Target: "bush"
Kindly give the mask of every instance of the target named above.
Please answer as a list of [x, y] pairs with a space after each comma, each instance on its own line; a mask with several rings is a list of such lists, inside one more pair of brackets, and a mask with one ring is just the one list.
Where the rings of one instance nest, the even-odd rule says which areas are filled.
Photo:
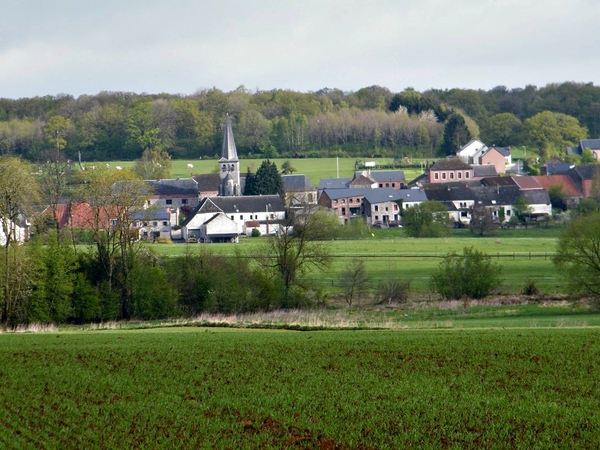
[[525, 282], [525, 286], [523, 288], [521, 292], [522, 295], [533, 296], [539, 295], [540, 294], [540, 290], [537, 286], [537, 282], [535, 279], [531, 278], [527, 278]]
[[251, 233], [251, 237], [260, 237], [261, 235], [260, 231], [258, 229], [254, 228], [255, 229], [252, 229]]
[[431, 278], [431, 288], [445, 299], [475, 298], [474, 299], [484, 298], [501, 285], [500, 273], [501, 267], [491, 261], [490, 257], [482, 252], [465, 247], [461, 256], [454, 252], [448, 254], [441, 263], [437, 271]]
[[410, 281], [403, 281], [394, 278], [390, 278], [380, 283], [376, 295], [377, 302], [380, 304], [387, 303], [389, 304], [394, 303], [405, 303], [408, 301], [410, 288]]

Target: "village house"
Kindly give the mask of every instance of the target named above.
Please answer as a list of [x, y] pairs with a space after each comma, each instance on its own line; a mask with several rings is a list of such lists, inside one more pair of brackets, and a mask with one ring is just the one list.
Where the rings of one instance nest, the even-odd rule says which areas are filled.
[[584, 150], [588, 149], [592, 151], [593, 156], [596, 161], [600, 161], [600, 139], [582, 139], [577, 146], [573, 147], [567, 147], [567, 154], [573, 154], [581, 156]]
[[438, 161], [436, 161], [429, 169], [428, 179], [429, 183], [444, 183], [458, 181], [468, 181], [473, 179], [473, 168], [468, 164], [457, 158], [452, 158]]
[[428, 200], [425, 193], [422, 189], [406, 189], [398, 190], [394, 188], [383, 188], [371, 190], [365, 193], [364, 200], [363, 214], [367, 223], [372, 226], [377, 226], [386, 227], [392, 225], [399, 225], [401, 222], [402, 211]]
[[363, 216], [365, 213], [363, 206], [363, 201], [365, 194], [371, 189], [359, 188], [347, 188], [343, 189], [324, 189], [321, 193], [318, 202], [320, 206], [327, 208], [335, 214], [342, 223], [354, 218]]
[[[102, 207], [95, 210], [85, 201], [56, 204], [56, 212], [59, 229], [69, 228], [76, 229], [95, 229], [106, 230], [118, 225], [117, 213], [113, 207]], [[153, 207], [137, 211], [131, 211], [129, 215], [129, 228], [137, 230], [140, 239], [171, 238], [172, 229], [170, 219], [171, 215], [169, 210]], [[51, 207], [47, 207], [42, 213], [47, 216], [55, 215]]]
[[148, 180], [144, 181], [149, 185], [151, 193], [147, 201], [147, 206], [163, 210], [169, 210], [171, 215], [170, 220], [172, 226], [178, 225], [180, 209], [183, 206], [188, 206], [192, 208], [198, 205], [199, 201], [199, 191], [197, 181], [192, 178]]
[[214, 237], [223, 234], [216, 231], [220, 223], [226, 225], [226, 230], [229, 234], [233, 233], [233, 224], [220, 218], [208, 227], [201, 226], [219, 214], [223, 214], [232, 222], [236, 224], [236, 236], [250, 234], [252, 229], [258, 228], [262, 235], [274, 234], [279, 230], [280, 224], [286, 219], [286, 209], [279, 195], [264, 195], [262, 196], [216, 197], [202, 199], [198, 206], [188, 215], [182, 225], [182, 238], [187, 240], [191, 238], [201, 240], [205, 242], [215, 242]]
[[196, 181], [198, 185], [198, 189], [200, 198], [210, 197], [214, 197], [218, 196], [221, 180], [220, 174], [217, 173], [213, 174], [196, 174], [191, 177]]
[[291, 207], [299, 207], [303, 205], [317, 204], [317, 190], [305, 174], [300, 174], [281, 175], [284, 189], [285, 203]]
[[14, 222], [9, 219], [0, 218], [0, 221], [5, 222], [0, 228], [0, 246], [5, 246], [7, 241], [6, 236], [4, 232], [4, 226], [6, 226], [8, 233], [12, 240], [17, 242], [22, 243], [28, 240], [30, 236], [31, 225], [22, 214], [20, 214], [18, 220]]

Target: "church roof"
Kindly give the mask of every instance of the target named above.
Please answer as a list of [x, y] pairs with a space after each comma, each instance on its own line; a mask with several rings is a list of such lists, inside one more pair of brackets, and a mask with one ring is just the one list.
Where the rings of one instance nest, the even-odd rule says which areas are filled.
[[230, 119], [229, 114], [227, 114], [226, 119], [223, 135], [222, 150], [221, 156], [221, 160], [234, 161], [238, 161], [238, 157]]

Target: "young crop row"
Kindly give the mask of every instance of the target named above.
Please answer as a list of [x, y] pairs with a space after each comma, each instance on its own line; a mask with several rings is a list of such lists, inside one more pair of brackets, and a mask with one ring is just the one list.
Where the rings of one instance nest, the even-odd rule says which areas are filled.
[[0, 349], [2, 390], [0, 398], [0, 447], [178, 447], [315, 448], [450, 447], [545, 448], [549, 447], [594, 448], [600, 431], [598, 371], [600, 367], [600, 334], [596, 328], [577, 329], [303, 332], [188, 328], [119, 332], [114, 331], [33, 335], [5, 335]]

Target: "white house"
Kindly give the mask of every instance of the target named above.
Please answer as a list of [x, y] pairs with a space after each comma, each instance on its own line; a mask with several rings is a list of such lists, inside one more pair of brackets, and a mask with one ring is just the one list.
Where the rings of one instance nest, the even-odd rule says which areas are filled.
[[[281, 199], [278, 195], [262, 195], [254, 196], [212, 197], [203, 199], [200, 203], [188, 216], [182, 225], [182, 239], [200, 236], [202, 226], [220, 212], [237, 224], [238, 234], [248, 234], [246, 223], [250, 222], [253, 229], [258, 221], [261, 234], [273, 234], [278, 231], [280, 223], [285, 220], [286, 216], [285, 208]], [[218, 221], [214, 224], [224, 224], [224, 221]]]
[[0, 217], [0, 246], [6, 246], [6, 236], [4, 232], [4, 225], [7, 227], [9, 235], [11, 234], [13, 235], [13, 239], [20, 243], [26, 241], [29, 237], [30, 224], [22, 217], [18, 222], [14, 223], [10, 219], [6, 219], [6, 224], [4, 224], [5, 220]]

